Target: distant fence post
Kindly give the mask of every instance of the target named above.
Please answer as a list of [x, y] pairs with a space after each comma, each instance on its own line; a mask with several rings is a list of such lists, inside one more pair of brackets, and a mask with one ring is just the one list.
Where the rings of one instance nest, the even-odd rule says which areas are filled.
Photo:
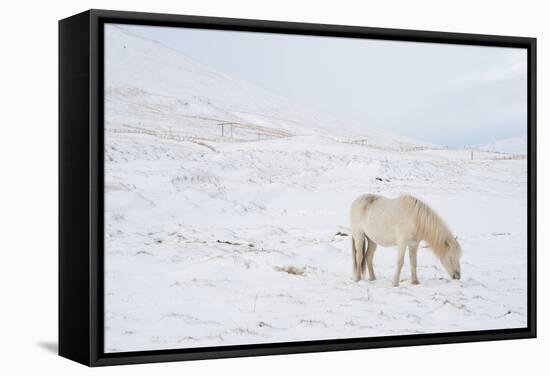
[[216, 125], [221, 126], [221, 135], [223, 138], [225, 134], [224, 127], [225, 125], [229, 125], [230, 137], [233, 138], [233, 125], [239, 123], [233, 122], [225, 122], [223, 123], [219, 123]]

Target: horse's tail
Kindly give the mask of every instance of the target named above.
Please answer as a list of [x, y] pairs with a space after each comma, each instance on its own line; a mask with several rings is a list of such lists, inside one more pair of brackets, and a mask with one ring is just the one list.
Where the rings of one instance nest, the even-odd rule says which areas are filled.
[[352, 272], [355, 278], [357, 279], [358, 275], [358, 271], [357, 264], [356, 256], [357, 252], [355, 246], [355, 242], [353, 237], [353, 235], [351, 239], [352, 253]]
[[365, 274], [366, 267], [365, 250], [365, 246], [367, 235], [363, 232], [361, 224], [369, 206], [380, 198], [380, 196], [373, 194], [363, 194], [356, 198], [351, 205], [350, 215], [350, 219], [352, 231], [352, 248], [353, 270], [354, 276], [356, 280], [360, 280]]

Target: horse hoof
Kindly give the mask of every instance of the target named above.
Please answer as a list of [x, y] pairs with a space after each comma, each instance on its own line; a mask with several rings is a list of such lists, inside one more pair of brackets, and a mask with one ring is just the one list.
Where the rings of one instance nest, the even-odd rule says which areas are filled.
[[374, 277], [369, 277], [369, 281], [374, 281], [377, 279]]
[[392, 283], [393, 287], [398, 287], [399, 286], [399, 282], [395, 282], [395, 281]]
[[411, 282], [413, 285], [417, 285], [421, 283], [417, 280], [412, 280]]

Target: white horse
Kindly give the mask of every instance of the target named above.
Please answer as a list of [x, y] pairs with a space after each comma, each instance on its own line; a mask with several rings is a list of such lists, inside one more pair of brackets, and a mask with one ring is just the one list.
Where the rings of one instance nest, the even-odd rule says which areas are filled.
[[[418, 246], [421, 240], [426, 241], [440, 261], [452, 279], [460, 279], [460, 267], [461, 247], [443, 220], [426, 204], [411, 195], [403, 194], [395, 200], [372, 194], [364, 194], [355, 199], [352, 205], [350, 214], [352, 234], [353, 268], [355, 280], [359, 282], [365, 275], [365, 260], [369, 274], [369, 280], [374, 280], [373, 258], [377, 245], [381, 245], [385, 247], [398, 245], [397, 267], [393, 280], [393, 285], [398, 287], [400, 280], [400, 273], [403, 265], [406, 248], [409, 247], [409, 252], [411, 272], [411, 281], [414, 285], [419, 283], [416, 270]], [[368, 242], [365, 253], [365, 238]]]

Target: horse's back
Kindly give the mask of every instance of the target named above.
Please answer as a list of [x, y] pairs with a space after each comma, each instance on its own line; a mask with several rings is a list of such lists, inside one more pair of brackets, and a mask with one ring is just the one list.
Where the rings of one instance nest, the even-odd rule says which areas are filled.
[[350, 217], [352, 225], [359, 222], [363, 218], [365, 214], [367, 209], [375, 202], [381, 199], [382, 196], [374, 194], [362, 194], [355, 199], [352, 203], [350, 210]]
[[400, 203], [398, 199], [394, 199], [374, 194], [362, 194], [353, 201], [351, 208], [351, 223], [352, 231], [357, 232], [362, 232], [368, 237], [374, 240], [377, 244], [386, 245], [391, 245], [395, 244], [395, 228], [402, 220]]
[[368, 206], [381, 198], [382, 198], [382, 196], [374, 194], [363, 194], [359, 196], [353, 201], [351, 208], [352, 212], [355, 210], [365, 210], [367, 206]]

